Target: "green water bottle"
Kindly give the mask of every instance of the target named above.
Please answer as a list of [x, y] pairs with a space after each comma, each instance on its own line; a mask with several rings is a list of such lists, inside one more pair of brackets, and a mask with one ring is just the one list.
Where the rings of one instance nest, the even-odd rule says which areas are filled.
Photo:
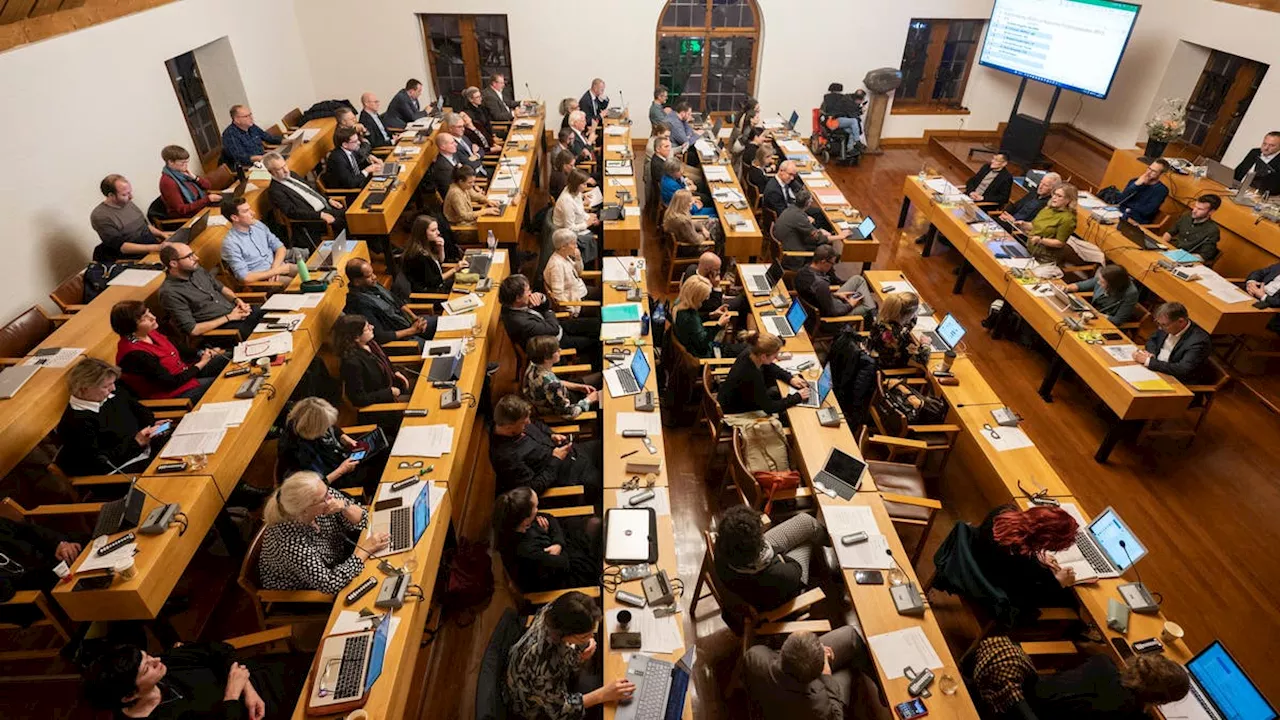
[[297, 262], [297, 273], [302, 283], [310, 282], [310, 273], [305, 261]]

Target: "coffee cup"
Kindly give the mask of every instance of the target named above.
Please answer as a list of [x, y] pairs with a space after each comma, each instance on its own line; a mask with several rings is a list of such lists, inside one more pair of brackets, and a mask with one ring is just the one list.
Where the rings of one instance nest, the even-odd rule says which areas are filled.
[[134, 579], [137, 575], [137, 571], [133, 557], [129, 557], [116, 564], [114, 567], [115, 573], [122, 579], [126, 581]]
[[1161, 632], [1161, 640], [1167, 646], [1183, 638], [1184, 634], [1183, 628], [1179, 625], [1171, 621], [1164, 622]]
[[345, 720], [369, 720], [370, 717], [367, 711], [363, 709], [357, 709], [346, 715]]

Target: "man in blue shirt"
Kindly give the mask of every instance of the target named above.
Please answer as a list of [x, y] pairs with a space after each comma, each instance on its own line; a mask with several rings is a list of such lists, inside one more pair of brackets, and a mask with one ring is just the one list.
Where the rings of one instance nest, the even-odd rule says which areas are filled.
[[221, 257], [235, 278], [242, 283], [273, 281], [288, 278], [297, 274], [297, 263], [306, 259], [305, 251], [300, 249], [287, 249], [283, 244], [263, 223], [259, 222], [249, 203], [242, 197], [224, 199], [221, 204], [221, 213], [232, 223], [222, 243]]
[[234, 170], [238, 170], [260, 160], [265, 152], [264, 143], [276, 145], [282, 143], [282, 138], [268, 133], [255, 124], [251, 109], [244, 105], [236, 104], [229, 110], [232, 122], [222, 133], [222, 145], [221, 162], [226, 164]]
[[1161, 180], [1169, 168], [1169, 163], [1163, 159], [1156, 159], [1151, 163], [1143, 174], [1128, 183], [1115, 203], [1124, 218], [1130, 219], [1139, 224], [1151, 224], [1158, 214], [1161, 205], [1168, 195], [1168, 189]]

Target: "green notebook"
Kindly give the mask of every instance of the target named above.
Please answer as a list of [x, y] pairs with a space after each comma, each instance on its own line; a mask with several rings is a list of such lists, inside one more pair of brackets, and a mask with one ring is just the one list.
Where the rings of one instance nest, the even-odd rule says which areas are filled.
[[601, 319], [603, 323], [626, 322], [639, 322], [641, 318], [641, 306], [637, 303], [630, 303], [626, 304], [610, 305], [601, 308]]

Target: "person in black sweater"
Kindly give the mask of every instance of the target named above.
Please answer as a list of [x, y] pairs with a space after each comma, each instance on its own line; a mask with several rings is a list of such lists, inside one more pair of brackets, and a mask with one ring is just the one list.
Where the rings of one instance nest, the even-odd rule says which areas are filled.
[[495, 542], [507, 572], [522, 592], [533, 592], [599, 585], [601, 564], [600, 521], [598, 517], [568, 518], [563, 522], [552, 516], [538, 513], [538, 494], [530, 488], [521, 486], [497, 496], [492, 520]]
[[525, 349], [530, 338], [542, 335], [555, 335], [559, 340], [562, 348], [572, 348], [578, 350], [579, 356], [596, 364], [600, 355], [600, 318], [567, 318], [562, 321], [556, 318], [548, 299], [543, 293], [533, 292], [527, 278], [519, 273], [504, 278], [498, 289], [498, 298], [501, 305], [500, 320], [513, 344]]
[[340, 372], [346, 397], [356, 408], [375, 404], [397, 402], [403, 395], [407, 400], [409, 385], [407, 378], [392, 366], [385, 353], [374, 339], [374, 327], [361, 315], [345, 314], [336, 319], [333, 330], [333, 346], [341, 359]]
[[1072, 569], [1060, 567], [1049, 553], [1064, 550], [1074, 545], [1078, 524], [1064, 509], [1051, 507], [1035, 507], [1022, 511], [1012, 506], [1001, 506], [992, 510], [983, 521], [973, 542], [972, 555], [986, 581], [1007, 593], [1012, 606], [1035, 616], [1035, 609], [1047, 606], [1074, 605], [1073, 595], [1068, 589], [1077, 581]]
[[58, 436], [63, 446], [57, 461], [62, 470], [72, 476], [93, 475], [144, 469], [149, 462], [152, 452], [163, 444], [163, 439], [157, 439], [157, 430], [161, 424], [156, 422], [153, 414], [125, 391], [117, 392], [116, 383], [122, 373], [119, 368], [97, 358], [85, 357], [67, 374], [70, 393], [69, 404], [58, 425]]
[[1108, 655], [1095, 655], [1080, 666], [1034, 679], [1034, 686], [1027, 698], [1039, 720], [1141, 720], [1148, 717], [1147, 707], [1176, 701], [1185, 697], [1189, 690], [1189, 677], [1183, 667], [1161, 655], [1136, 655], [1122, 671]]
[[[6, 561], [0, 567], [0, 604], [10, 600], [17, 591], [38, 590], [51, 591], [59, 581], [52, 569], [61, 562], [71, 565], [82, 551], [82, 545], [51, 529], [24, 522], [17, 522], [0, 516], [0, 553]], [[28, 605], [0, 606], [0, 622], [25, 625], [44, 617], [37, 608]]]
[[115, 718], [150, 718], [154, 720], [186, 720], [222, 718], [226, 720], [276, 720], [290, 717], [304, 688], [311, 661], [310, 656], [264, 656], [238, 663], [235, 648], [225, 642], [177, 644], [162, 657], [152, 656], [136, 646], [120, 645], [107, 649], [87, 667], [84, 677], [84, 693], [93, 705], [111, 712]]
[[362, 460], [352, 460], [350, 455], [362, 447], [359, 442], [346, 434], [337, 424], [338, 412], [328, 401], [317, 397], [307, 397], [298, 401], [288, 413], [286, 425], [280, 437], [277, 453], [277, 482], [299, 471], [313, 471], [323, 478], [326, 485], [337, 488], [359, 487], [369, 491], [379, 478], [385, 461], [385, 454], [377, 458], [367, 457]]
[[451, 291], [456, 273], [467, 269], [469, 263], [463, 258], [453, 267], [445, 270], [445, 242], [440, 232], [438, 219], [430, 215], [419, 215], [414, 221], [402, 260], [404, 274], [408, 280], [412, 293], [447, 293]]
[[540, 419], [532, 417], [532, 405], [520, 396], [511, 393], [501, 398], [495, 407], [489, 453], [499, 491], [504, 492], [524, 485], [540, 493], [551, 487], [583, 485], [594, 495], [598, 495], [602, 482], [600, 459], [602, 448], [599, 440], [574, 443], [570, 437], [555, 433]]
[[[749, 331], [738, 336], [747, 347], [738, 357], [719, 389], [718, 398], [724, 413], [731, 414], [760, 411], [770, 414], [775, 414], [808, 399], [808, 384], [799, 376], [794, 376], [774, 363], [784, 343], [776, 335]], [[778, 381], [788, 383], [799, 391], [783, 398], [774, 384]]]
[[718, 524], [718, 535], [715, 541], [715, 572], [722, 583], [740, 598], [759, 611], [772, 610], [796, 597], [813, 584], [811, 570], [822, 565], [822, 560], [813, 558], [814, 553], [821, 552], [826, 539], [826, 529], [811, 515], [800, 513], [764, 532], [761, 513], [748, 506], [738, 505], [726, 510]]
[[974, 202], [990, 203], [1002, 208], [1009, 200], [1013, 183], [1013, 176], [1007, 168], [1009, 158], [1003, 153], [995, 153], [989, 163], [985, 165], [966, 182], [965, 192]]

